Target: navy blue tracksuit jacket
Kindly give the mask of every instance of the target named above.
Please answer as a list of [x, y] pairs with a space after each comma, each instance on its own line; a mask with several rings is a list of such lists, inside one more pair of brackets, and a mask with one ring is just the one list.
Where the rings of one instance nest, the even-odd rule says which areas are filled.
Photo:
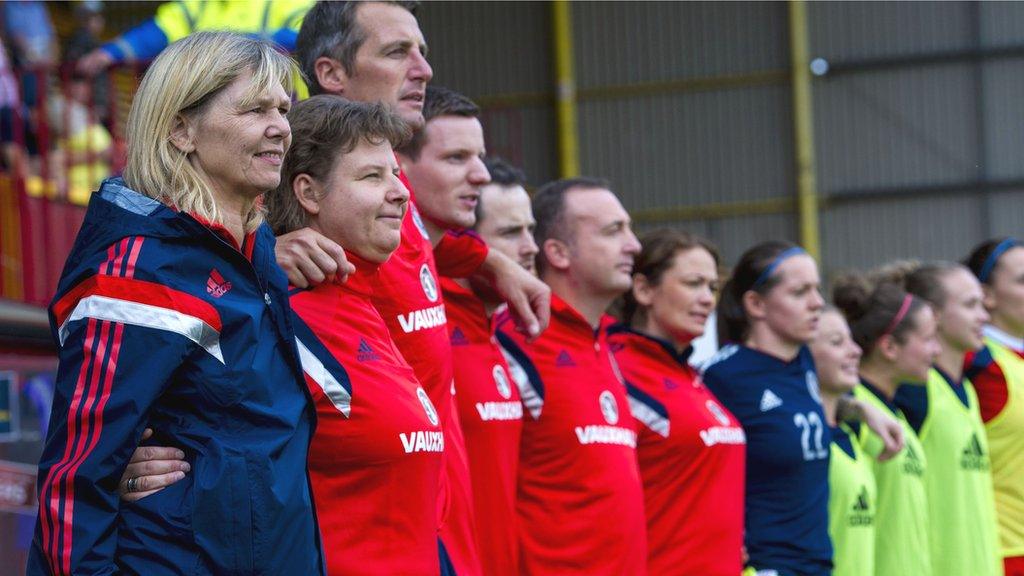
[[[59, 346], [59, 363], [54, 403], [38, 477], [40, 510], [28, 568], [28, 574], [324, 574], [322, 555], [306, 465], [308, 446], [315, 423], [290, 324], [286, 279], [274, 261], [273, 236], [265, 225], [247, 239], [251, 260], [199, 222], [127, 188], [120, 179], [112, 179], [94, 194], [50, 309], [51, 326]], [[119, 501], [116, 486], [147, 424], [157, 431], [152, 444], [181, 447], [192, 467], [184, 480], [132, 504]]]

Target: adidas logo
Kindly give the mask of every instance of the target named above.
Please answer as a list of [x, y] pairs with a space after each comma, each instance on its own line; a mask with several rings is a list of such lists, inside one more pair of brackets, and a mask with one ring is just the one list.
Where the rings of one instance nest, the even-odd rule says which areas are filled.
[[984, 450], [976, 434], [972, 433], [971, 438], [962, 452], [961, 467], [966, 470], [984, 471], [989, 469], [989, 462]]
[[378, 355], [373, 350], [364, 339], [361, 338], [357, 351], [357, 358], [360, 362], [375, 361], [380, 359]]
[[573, 367], [577, 365], [566, 350], [562, 350], [556, 357], [555, 365], [559, 367]]
[[760, 401], [760, 412], [767, 412], [782, 405], [783, 403], [781, 399], [773, 392], [769, 389], [766, 389], [763, 394]]
[[870, 508], [867, 490], [865, 486], [862, 486], [861, 490], [853, 506], [854, 511], [866, 512], [870, 510]]
[[470, 342], [463, 332], [459, 327], [455, 327], [450, 336], [450, 342], [452, 346], [462, 346], [469, 345]]
[[869, 526], [873, 525], [873, 515], [870, 506], [867, 490], [863, 485], [857, 498], [852, 507], [848, 520], [850, 526]]
[[215, 298], [219, 298], [228, 292], [232, 288], [232, 284], [224, 279], [222, 275], [215, 269], [212, 269], [208, 278], [206, 288], [207, 292]]
[[905, 449], [906, 456], [904, 460], [903, 467], [904, 473], [915, 476], [921, 477], [924, 473], [924, 467], [919, 455], [916, 452], [911, 444], [907, 443]]

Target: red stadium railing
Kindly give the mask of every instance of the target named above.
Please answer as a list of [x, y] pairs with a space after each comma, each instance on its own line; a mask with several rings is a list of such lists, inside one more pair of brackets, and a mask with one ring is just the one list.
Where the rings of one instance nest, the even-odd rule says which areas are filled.
[[[19, 104], [5, 110], [5, 130], [0, 157], [0, 297], [45, 306], [53, 295], [62, 268], [82, 221], [89, 195], [103, 178], [119, 173], [124, 163], [123, 127], [142, 67], [136, 66], [109, 71], [100, 81], [75, 77], [71, 65], [50, 69], [14, 70], [15, 78], [31, 76], [46, 79], [36, 84], [37, 92], [26, 102], [23, 82], [19, 82]], [[96, 86], [106, 87], [106, 102], [98, 103], [95, 98]]]

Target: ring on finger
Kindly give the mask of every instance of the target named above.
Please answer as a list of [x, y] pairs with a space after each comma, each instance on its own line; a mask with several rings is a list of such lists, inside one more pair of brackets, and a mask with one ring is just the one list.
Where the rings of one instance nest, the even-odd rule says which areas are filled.
[[126, 485], [126, 489], [129, 493], [138, 491], [139, 477], [132, 477], [127, 480]]

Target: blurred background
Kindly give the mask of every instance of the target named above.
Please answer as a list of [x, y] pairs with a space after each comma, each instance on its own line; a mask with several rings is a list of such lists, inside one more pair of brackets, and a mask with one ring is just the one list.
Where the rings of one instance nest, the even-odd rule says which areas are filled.
[[[438, 84], [461, 91], [480, 103], [489, 151], [524, 167], [534, 187], [559, 176], [582, 174], [609, 178], [641, 231], [661, 226], [679, 227], [706, 236], [720, 247], [727, 265], [760, 239], [783, 238], [798, 241], [819, 257], [826, 279], [846, 269], [870, 267], [896, 258], [959, 259], [986, 237], [1020, 234], [1024, 202], [1024, 2], [453, 2], [427, 1], [418, 12]], [[0, 172], [0, 575], [20, 573], [35, 517], [34, 467], [48, 414], [55, 363], [45, 311], [90, 194], [99, 180], [123, 168], [123, 126], [144, 62], [117, 67], [89, 79], [74, 73], [74, 62], [93, 48], [153, 16], [158, 2], [3, 2], [0, 119], [3, 133]]]

